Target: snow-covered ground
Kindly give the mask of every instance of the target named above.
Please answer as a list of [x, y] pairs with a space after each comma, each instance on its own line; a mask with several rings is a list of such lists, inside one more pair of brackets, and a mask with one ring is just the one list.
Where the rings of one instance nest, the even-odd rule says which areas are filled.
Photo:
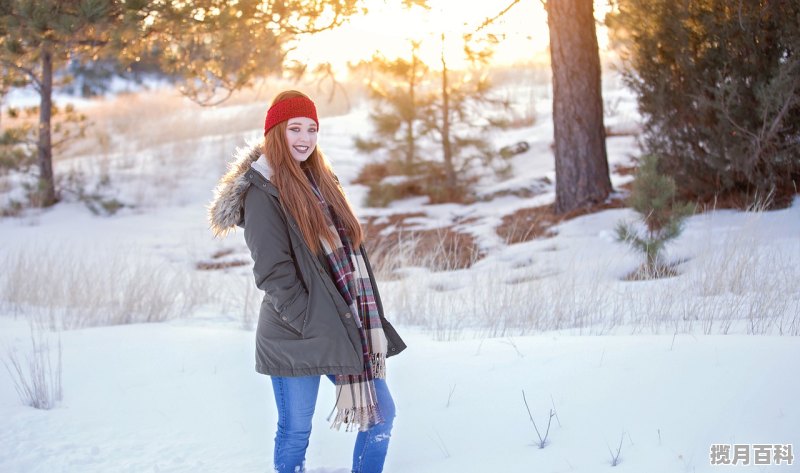
[[[420, 206], [419, 199], [396, 203], [386, 209], [363, 209], [364, 187], [349, 184], [370, 157], [354, 153], [351, 136], [367, 129], [365, 109], [322, 119], [320, 140], [359, 214], [376, 216], [424, 210], [425, 216], [415, 221], [422, 230], [471, 219], [468, 229], [488, 255], [469, 269], [437, 274], [415, 266], [403, 269], [404, 277], [380, 282], [388, 313], [410, 348], [388, 363], [388, 378], [398, 409], [386, 473], [541, 472], [680, 472], [733, 471], [737, 467], [709, 465], [710, 444], [799, 444], [800, 436], [798, 358], [800, 309], [800, 198], [788, 209], [771, 212], [718, 211], [690, 217], [683, 235], [669, 249], [670, 260], [682, 261], [678, 278], [626, 283], [620, 280], [639, 260], [612, 237], [615, 223], [635, 216], [627, 209], [608, 210], [560, 224], [555, 237], [507, 246], [493, 230], [505, 214], [553, 200], [552, 187], [533, 197], [506, 196], [470, 205]], [[109, 217], [95, 216], [78, 201], [0, 221], [0, 357], [30, 352], [31, 319], [66, 316], [54, 301], [90, 301], [95, 312], [110, 302], [90, 291], [117, 280], [132, 288], [144, 277], [154, 283], [150, 297], [174, 297], [183, 301], [167, 322], [93, 327], [44, 333], [53, 353], [59, 339], [62, 347], [63, 400], [51, 411], [36, 410], [20, 403], [10, 373], [0, 369], [0, 472], [269, 472], [276, 418], [269, 379], [254, 372], [252, 318], [258, 306], [249, 265], [202, 273], [194, 265], [225, 249], [228, 260], [250, 260], [241, 232], [213, 241], [208, 230], [204, 207], [232, 149], [258, 133], [254, 130], [144, 148], [105, 156], [115, 197], [134, 204]], [[531, 150], [514, 158], [514, 175], [509, 181], [482, 183], [484, 193], [533, 185], [553, 175], [549, 103], [540, 97], [536, 125], [494, 135], [499, 145], [530, 140]], [[354, 434], [329, 430], [325, 418], [333, 405], [333, 388], [322, 383], [308, 458], [310, 473], [347, 472]], [[613, 84], [605, 94], [614, 111], [608, 122], [622, 129], [636, 125], [632, 98]], [[637, 152], [633, 137], [611, 137], [608, 142], [610, 164], [627, 163]], [[535, 423], [544, 436], [551, 408], [555, 411], [545, 448], [534, 446], [537, 436], [523, 400], [523, 390]], [[56, 173], [78, 166], [91, 171], [96, 155], [57, 164]], [[799, 465], [752, 465], [747, 472], [800, 471]], [[68, 295], [77, 282], [90, 296]], [[197, 112], [199, 118], [225, 112], [219, 109]], [[28, 296], [8, 294], [12, 282]], [[620, 444], [619, 465], [609, 465]], [[615, 186], [630, 178], [614, 175]]]
[[[708, 451], [712, 443], [797, 443], [800, 414], [795, 400], [800, 386], [795, 367], [800, 351], [796, 338], [731, 335], [581, 336], [556, 334], [438, 343], [416, 330], [405, 328], [402, 332], [410, 348], [390, 361], [388, 377], [398, 412], [386, 472], [611, 472], [609, 448], [616, 451], [622, 438], [619, 471], [644, 472], [719, 471], [709, 466]], [[60, 406], [47, 412], [21, 406], [6, 376], [0, 385], [0, 472], [269, 472], [276, 417], [268, 378], [253, 372], [253, 333], [216, 324], [180, 321], [67, 331], [62, 333], [64, 398]], [[312, 473], [348, 471], [354, 434], [330, 430], [325, 419], [335, 401], [331, 384], [322, 383], [307, 461]], [[522, 390], [543, 436], [551, 407], [556, 410], [544, 450], [533, 445], [537, 437], [523, 401]], [[24, 343], [27, 325], [4, 318], [0, 320], [5, 340]], [[790, 467], [749, 467], [748, 471], [793, 471]]]

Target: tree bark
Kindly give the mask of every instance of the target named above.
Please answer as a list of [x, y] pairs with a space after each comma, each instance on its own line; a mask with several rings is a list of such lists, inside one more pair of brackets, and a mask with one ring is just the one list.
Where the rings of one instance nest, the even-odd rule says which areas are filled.
[[593, 10], [593, 0], [549, 0], [546, 5], [550, 38], [550, 47], [553, 84], [553, 114], [555, 149], [556, 187], [556, 213], [565, 213], [589, 205], [603, 202], [612, 190], [609, 174], [605, 138], [601, 89], [600, 61]]
[[443, 109], [442, 136], [443, 153], [446, 177], [446, 185], [449, 190], [454, 190], [456, 186], [456, 179], [455, 175], [450, 137], [449, 95], [447, 75], [448, 73], [444, 51], [445, 35], [441, 34], [442, 44], [441, 56], [442, 70], [442, 87]]
[[49, 43], [45, 42], [42, 47], [42, 72], [40, 96], [40, 114], [38, 134], [38, 151], [37, 155], [40, 172], [38, 187], [38, 204], [42, 207], [50, 206], [56, 203], [56, 198], [52, 162], [51, 121], [52, 110], [53, 64], [52, 51]]

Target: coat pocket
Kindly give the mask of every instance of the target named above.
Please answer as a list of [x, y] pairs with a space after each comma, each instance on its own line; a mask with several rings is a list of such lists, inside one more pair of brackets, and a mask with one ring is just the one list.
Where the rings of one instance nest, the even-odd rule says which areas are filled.
[[286, 340], [291, 340], [302, 339], [302, 332], [290, 324], [287, 317], [276, 310], [267, 296], [262, 303], [259, 318], [259, 330], [267, 338]]

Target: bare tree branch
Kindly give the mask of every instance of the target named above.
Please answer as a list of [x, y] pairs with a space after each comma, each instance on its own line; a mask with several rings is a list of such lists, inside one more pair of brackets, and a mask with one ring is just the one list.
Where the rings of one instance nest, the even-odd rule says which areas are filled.
[[481, 24], [475, 31], [476, 32], [490, 25], [503, 16], [517, 4], [521, 1], [519, 0], [512, 0], [512, 2], [503, 10], [492, 18], [486, 18]]

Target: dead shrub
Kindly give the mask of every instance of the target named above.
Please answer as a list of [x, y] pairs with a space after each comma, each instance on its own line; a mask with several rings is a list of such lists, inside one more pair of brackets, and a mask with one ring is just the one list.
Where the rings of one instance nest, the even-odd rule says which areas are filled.
[[406, 220], [426, 216], [423, 212], [396, 214], [383, 219], [380, 223], [376, 223], [377, 218], [371, 217], [363, 226], [366, 234], [365, 245], [370, 254], [370, 258], [376, 272], [388, 279], [395, 277], [394, 270], [407, 266], [425, 267], [434, 271], [444, 271], [469, 268], [485, 254], [478, 248], [475, 238], [471, 235], [456, 231], [451, 226], [428, 230], [413, 229], [415, 224]]

